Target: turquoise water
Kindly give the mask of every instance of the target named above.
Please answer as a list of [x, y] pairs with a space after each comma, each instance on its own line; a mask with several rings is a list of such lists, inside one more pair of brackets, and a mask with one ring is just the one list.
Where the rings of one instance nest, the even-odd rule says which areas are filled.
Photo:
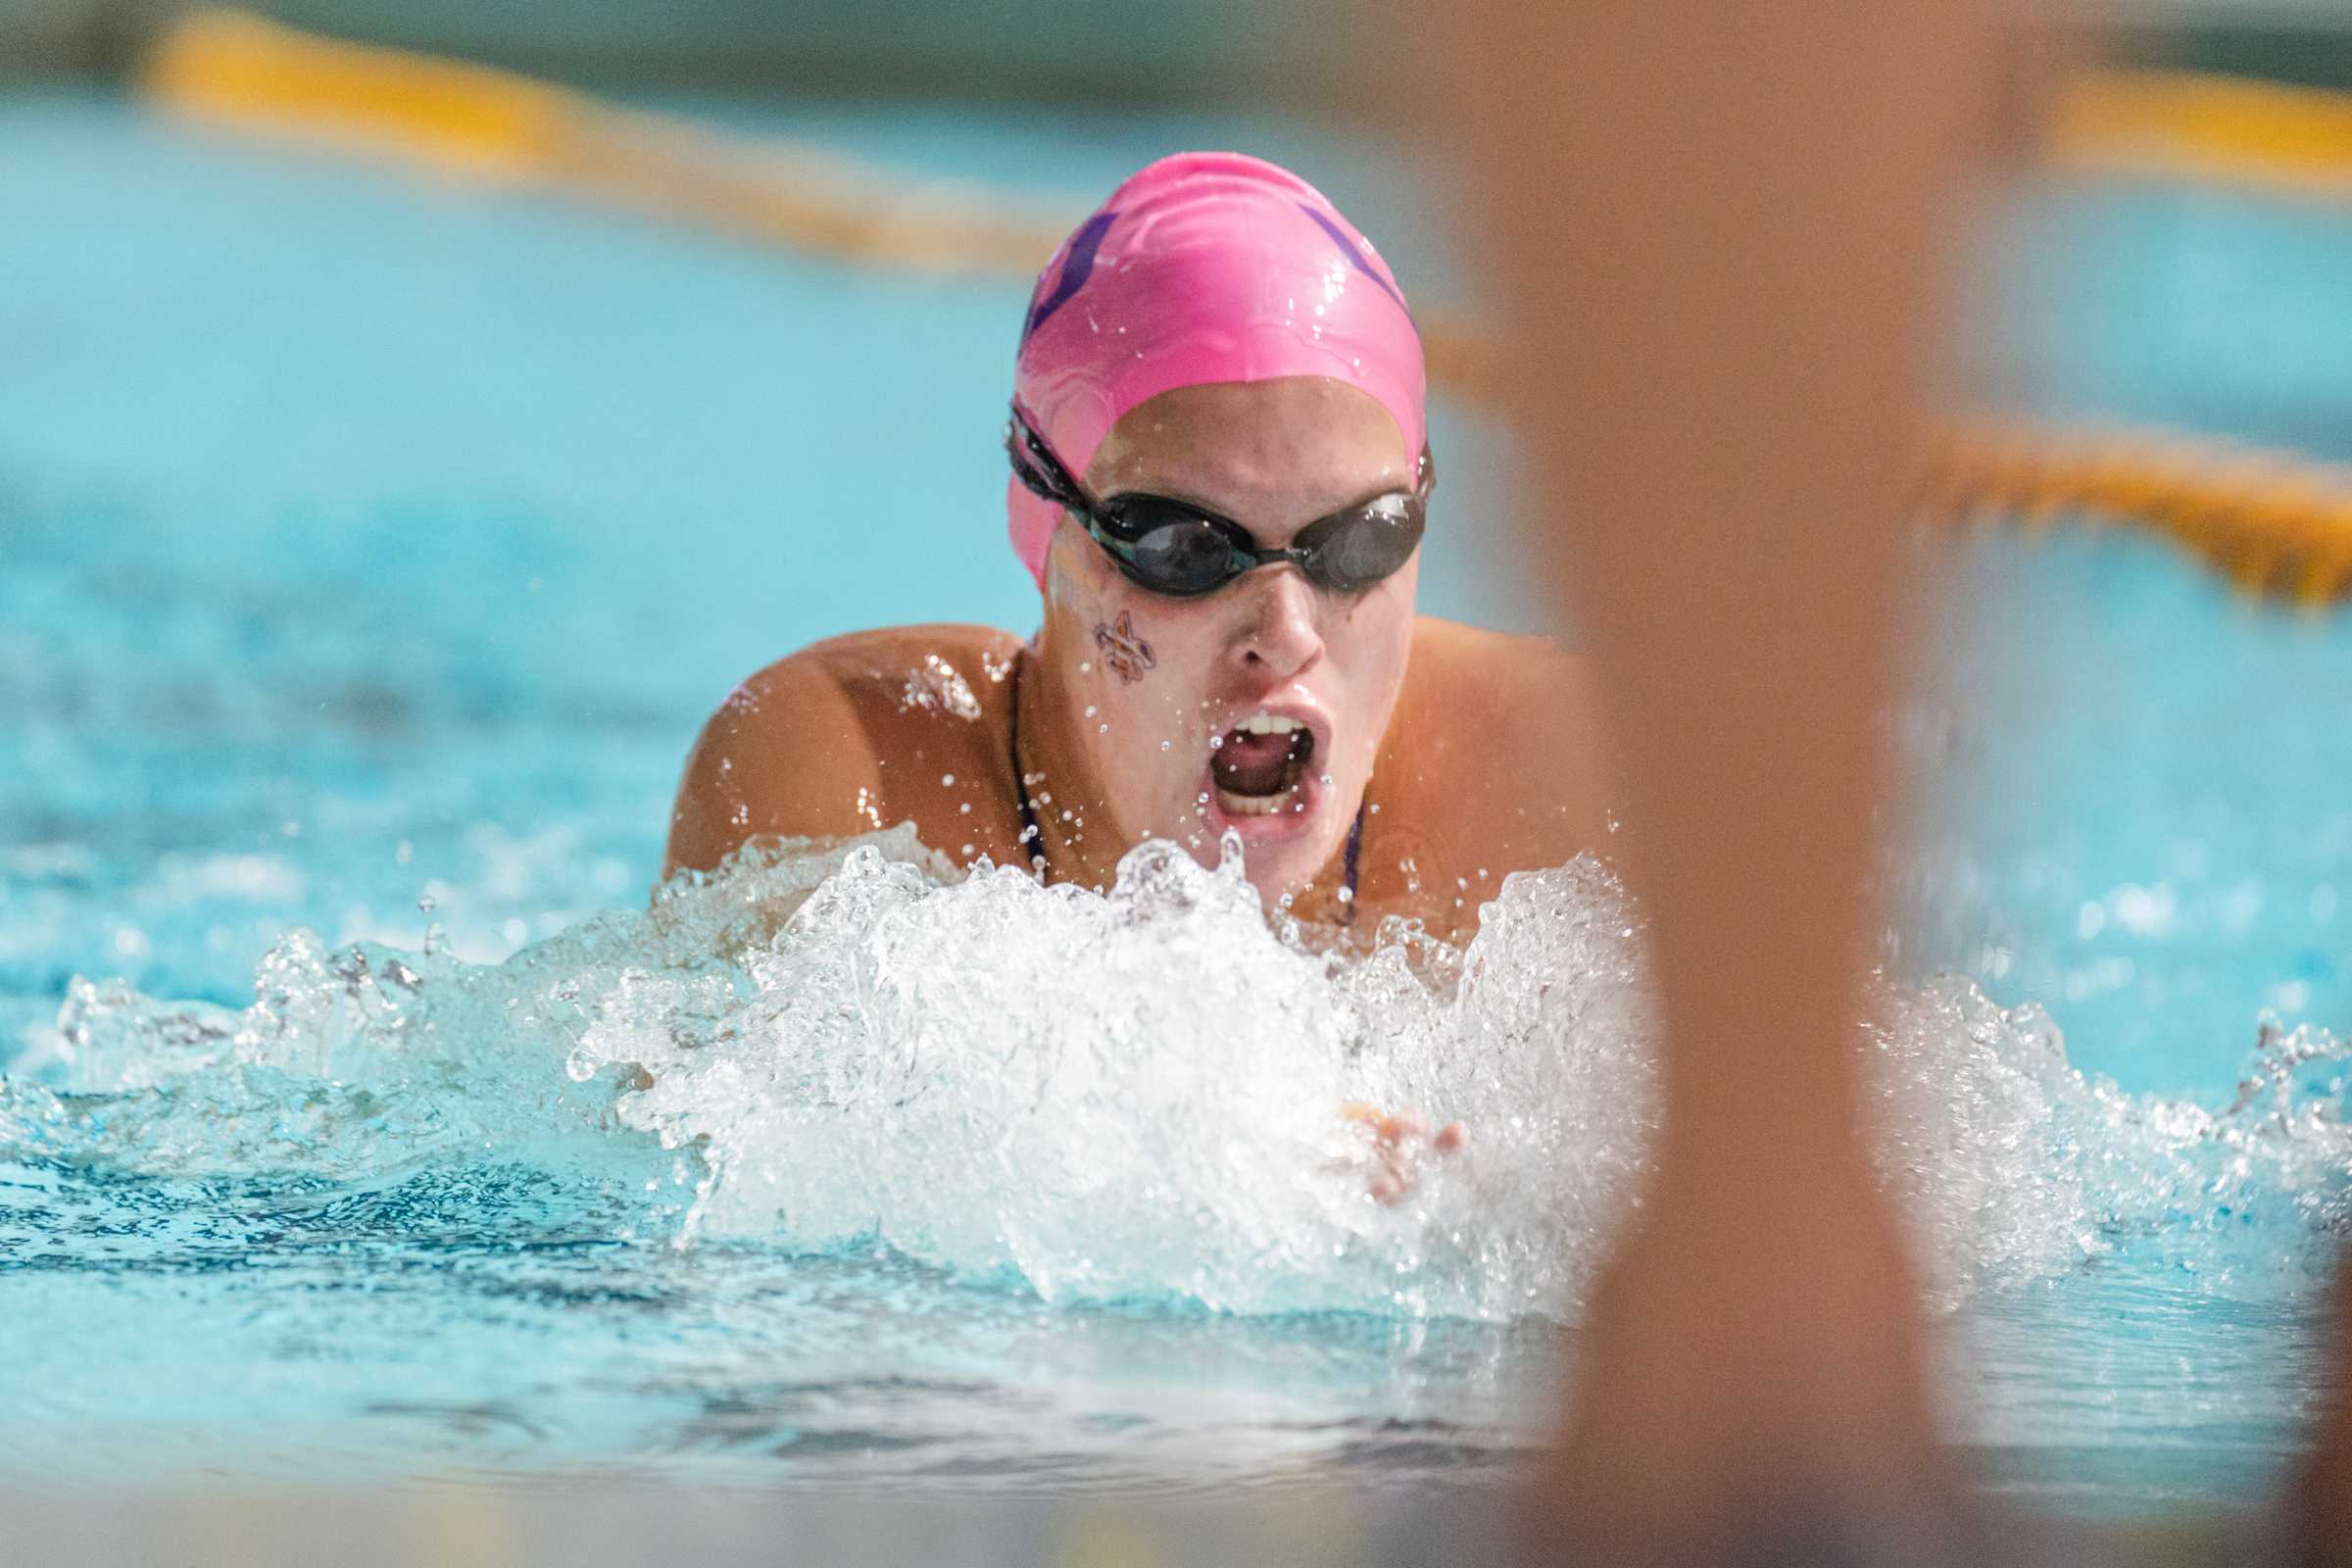
[[[1334, 967], [1276, 943], [1214, 875], [1142, 866], [1117, 901], [1055, 900], [1014, 881], [941, 888], [883, 859], [765, 865], [644, 911], [679, 758], [704, 713], [745, 671], [817, 635], [900, 619], [1029, 623], [1034, 594], [1001, 541], [999, 424], [1017, 291], [869, 276], [563, 206], [187, 134], [99, 97], [0, 99], [0, 196], [24, 221], [0, 232], [0, 1038], [20, 1054], [0, 1093], [0, 1422], [10, 1478], [625, 1474], [783, 1487], [1157, 1491], [1376, 1478], [1448, 1489], [1491, 1485], [1550, 1419], [1560, 1341], [1648, 1128], [1643, 1015], [1612, 890], [1588, 867], [1517, 885], [1456, 993], [1445, 954]], [[1962, 1428], [1994, 1484], [2080, 1513], [2253, 1499], [2298, 1444], [2312, 1406], [2312, 1283], [2345, 1165], [2329, 1051], [2228, 1115], [2261, 1024], [2341, 1026], [2352, 728], [2337, 706], [2352, 629], [2249, 609], [2157, 545], [2077, 533], [2031, 545], [1996, 533], [1953, 552], [1936, 684], [1903, 726], [1932, 802], [1894, 875], [1905, 896], [1879, 1051], [1905, 1130], [1889, 1157], [1935, 1244]], [[2019, 204], [2001, 254], [2020, 320], [2086, 300], [2053, 353], [1988, 342], [1997, 370], [2047, 402], [2312, 445], [2352, 392], [2315, 354], [2271, 380], [2264, 281], [2279, 267], [2315, 335], [2352, 324], [2341, 214], [2166, 192], [2047, 189]], [[1160, 150], [1229, 140], [1298, 163], [1356, 215], [1428, 299], [1463, 294], [1447, 213], [1413, 198], [1428, 162], [1292, 124], [705, 107], [716, 117], [1078, 201]], [[1460, 410], [1439, 410], [1447, 475], [1424, 597], [1433, 612], [1532, 628], [1503, 546], [1509, 453]], [[1357, 1092], [1415, 1099], [1472, 1122], [1477, 1157], [1396, 1215], [1371, 1209], [1319, 1107]], [[784, 938], [744, 924], [748, 895], [797, 898], [824, 883]], [[1271, 1006], [1286, 1052], [1248, 1050], [1217, 1017]], [[2231, 361], [2215, 312], [2248, 323]]]

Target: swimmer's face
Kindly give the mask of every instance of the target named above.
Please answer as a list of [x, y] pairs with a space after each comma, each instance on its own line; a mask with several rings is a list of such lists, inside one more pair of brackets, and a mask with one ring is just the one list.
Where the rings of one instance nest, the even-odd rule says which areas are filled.
[[[1250, 880], [1271, 901], [1310, 883], [1340, 856], [1401, 687], [1413, 632], [1418, 555], [1387, 579], [1352, 595], [1319, 588], [1292, 564], [1262, 566], [1200, 598], [1167, 598], [1131, 583], [1077, 522], [1064, 517], [1049, 557], [1046, 651], [1069, 699], [1071, 724], [1121, 849], [1150, 836], [1174, 840], [1210, 864], [1229, 827], [1244, 840]], [[1188, 501], [1240, 522], [1264, 547], [1286, 546], [1313, 520], [1378, 495], [1411, 488], [1415, 467], [1395, 419], [1375, 398], [1323, 376], [1178, 388], [1128, 412], [1102, 441], [1083, 478], [1096, 497], [1144, 492]]]

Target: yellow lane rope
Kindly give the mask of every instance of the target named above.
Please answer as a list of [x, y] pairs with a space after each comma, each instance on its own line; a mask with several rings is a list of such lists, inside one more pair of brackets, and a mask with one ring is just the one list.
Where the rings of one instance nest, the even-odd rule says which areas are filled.
[[[166, 31], [146, 64], [140, 87], [172, 113], [215, 124], [412, 163], [494, 182], [526, 184], [860, 265], [1029, 283], [1085, 210], [1015, 198], [975, 183], [910, 179], [901, 172], [803, 144], [729, 138], [673, 117], [616, 108], [586, 94], [514, 73], [399, 50], [329, 39], [234, 12], [195, 12]], [[1422, 333], [1431, 377], [1473, 396], [1494, 383], [1490, 345], [1460, 322], [1423, 318]]]
[[167, 31], [147, 63], [141, 86], [155, 101], [182, 116], [269, 134], [420, 163], [461, 175], [551, 187], [582, 197], [867, 265], [935, 271], [1032, 276], [1066, 227], [1051, 211], [1024, 212], [992, 191], [946, 182], [915, 183], [847, 158], [792, 144], [743, 142], [715, 135], [672, 118], [618, 109], [582, 93], [507, 72], [397, 50], [330, 40], [235, 13], [196, 13]]
[[2173, 539], [2248, 592], [2317, 608], [2352, 599], [2352, 467], [2317, 463], [2293, 454], [2151, 432], [2069, 432], [1988, 421], [1952, 427], [1935, 446], [1922, 508], [1931, 516], [1959, 522], [1976, 516], [2039, 528], [2061, 518], [2116, 521], [2150, 529]]
[[[860, 265], [1028, 282], [1082, 213], [1015, 202], [981, 186], [910, 181], [899, 172], [803, 145], [746, 142], [504, 71], [319, 37], [233, 13], [196, 13], [165, 33], [145, 72], [144, 89], [167, 110], [208, 122], [402, 160], [487, 181], [528, 184]], [[1931, 462], [1926, 510], [1944, 516], [2002, 514], [2034, 521], [2071, 514], [2142, 524], [2174, 537], [2251, 590], [2317, 605], [2352, 598], [2352, 471], [2146, 433], [2098, 436], [1975, 424], [1946, 432]], [[2061, 110], [2060, 157], [2111, 167], [2156, 167], [2159, 153], [2126, 155], [2129, 148], [2171, 148], [2161, 157], [2219, 169], [2223, 152], [2295, 170], [2298, 183], [2320, 183], [2316, 171], [2352, 173], [2352, 108], [2293, 88], [2199, 97], [2199, 78], [2099, 78]], [[1492, 345], [1464, 323], [1425, 318], [1421, 322], [1432, 381], [1476, 398], [1497, 387]], [[2274, 103], [2266, 119], [2242, 107]]]
[[2215, 74], [2147, 71], [2092, 73], [2069, 84], [2059, 96], [2050, 136], [2050, 155], [2057, 164], [2098, 171], [2245, 184], [2318, 195], [2352, 195], [2352, 93]]

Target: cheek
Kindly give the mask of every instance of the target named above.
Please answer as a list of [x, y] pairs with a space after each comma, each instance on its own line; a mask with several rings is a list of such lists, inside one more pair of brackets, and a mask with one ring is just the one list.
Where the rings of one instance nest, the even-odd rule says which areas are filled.
[[1204, 676], [1212, 657], [1213, 636], [1187, 608], [1135, 590], [1121, 580], [1120, 590], [1105, 594], [1079, 628], [1086, 640], [1082, 658], [1093, 666], [1087, 688], [1103, 714], [1115, 720], [1105, 741], [1124, 741], [1130, 757], [1145, 770], [1157, 772], [1167, 756], [1195, 748], [1203, 725]]
[[1382, 704], [1393, 699], [1401, 681], [1411, 648], [1415, 620], [1414, 594], [1417, 561], [1362, 597], [1326, 641], [1336, 644], [1342, 662], [1353, 674], [1359, 689], [1353, 695], [1361, 701]]
[[1410, 580], [1398, 584], [1395, 578], [1365, 596], [1325, 640], [1337, 665], [1346, 671], [1345, 719], [1353, 743], [1342, 771], [1372, 768], [1403, 686], [1412, 647], [1415, 618]]
[[1203, 676], [1212, 656], [1215, 626], [1197, 605], [1151, 595], [1128, 583], [1080, 533], [1081, 551], [1065, 552], [1058, 542], [1049, 573], [1048, 612], [1067, 667], [1075, 667], [1072, 691], [1079, 695], [1081, 738], [1102, 779], [1115, 790], [1168, 773], [1182, 755], [1186, 773], [1195, 765], [1202, 726]]

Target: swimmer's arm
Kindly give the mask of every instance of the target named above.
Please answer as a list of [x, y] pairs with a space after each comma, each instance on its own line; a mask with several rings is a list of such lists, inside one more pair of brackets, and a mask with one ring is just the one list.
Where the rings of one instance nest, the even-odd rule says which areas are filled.
[[689, 756], [673, 812], [663, 875], [682, 868], [710, 869], [753, 836], [849, 837], [883, 827], [881, 769], [850, 682], [818, 650], [810, 650], [779, 662], [744, 683], [710, 716]]

